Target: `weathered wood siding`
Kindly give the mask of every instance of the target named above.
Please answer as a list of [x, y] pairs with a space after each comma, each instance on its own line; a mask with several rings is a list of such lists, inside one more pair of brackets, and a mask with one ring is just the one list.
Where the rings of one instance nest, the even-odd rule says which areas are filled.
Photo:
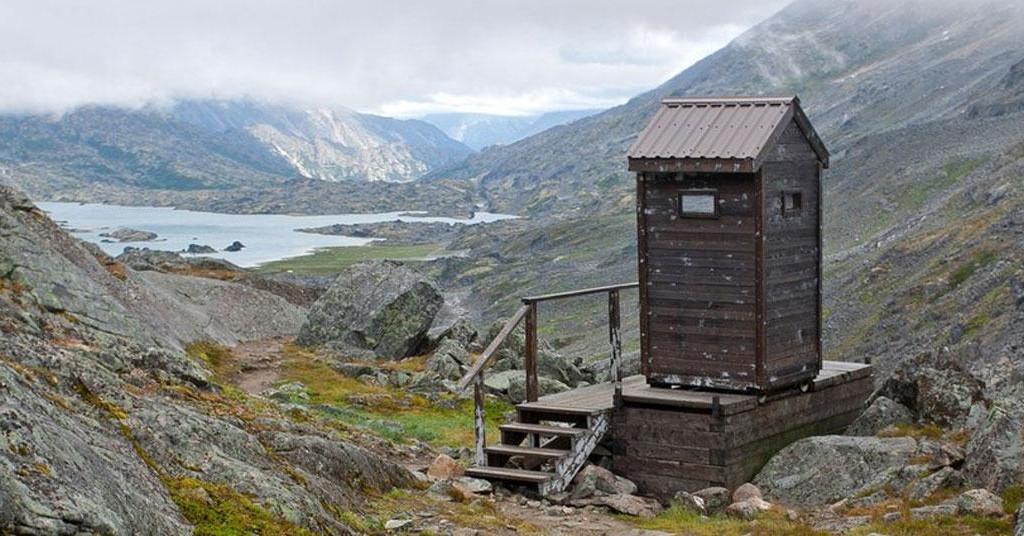
[[[764, 358], [763, 376], [760, 382], [762, 388], [768, 390], [798, 383], [814, 377], [820, 367], [820, 269], [821, 265], [820, 234], [820, 170], [817, 157], [795, 122], [790, 122], [762, 166], [764, 207], [763, 314], [765, 329], [763, 336]], [[783, 215], [782, 205], [784, 192], [800, 192], [802, 206], [798, 215]]]
[[614, 472], [634, 481], [643, 492], [669, 501], [678, 490], [694, 491], [711, 486], [722, 486], [732, 490], [751, 479], [775, 453], [796, 440], [813, 435], [839, 433], [861, 413], [873, 387], [870, 371], [864, 370], [835, 384], [804, 393], [789, 391], [789, 395], [759, 403], [753, 409], [732, 415], [715, 415], [711, 412], [629, 402], [613, 412], [610, 442]]
[[[641, 182], [641, 234], [642, 338], [648, 377], [654, 382], [744, 389], [755, 385], [756, 336], [755, 223], [754, 175], [725, 173], [705, 174], [661, 174], [645, 173]], [[714, 218], [681, 217], [679, 211], [679, 197], [683, 190], [713, 189], [718, 191], [718, 216]]]

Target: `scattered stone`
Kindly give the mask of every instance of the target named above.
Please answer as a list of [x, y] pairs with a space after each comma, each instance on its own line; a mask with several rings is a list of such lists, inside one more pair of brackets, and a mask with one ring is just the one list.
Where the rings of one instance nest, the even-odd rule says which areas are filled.
[[411, 519], [391, 519], [386, 522], [384, 526], [385, 530], [391, 531], [395, 531], [404, 527], [412, 523], [414, 521]]
[[893, 512], [889, 512], [885, 513], [882, 517], [883, 522], [888, 523], [894, 523], [901, 520], [903, 517], [903, 513], [898, 511]]
[[842, 502], [847, 506], [854, 508], [864, 508], [874, 506], [888, 500], [889, 496], [886, 492], [880, 490], [863, 497], [857, 497], [843, 500]]
[[451, 457], [444, 454], [439, 454], [431, 464], [426, 473], [429, 478], [436, 480], [448, 480], [460, 477], [464, 474], [465, 470], [458, 462]]
[[310, 396], [306, 387], [303, 383], [296, 381], [292, 381], [266, 390], [259, 394], [264, 397], [281, 403], [292, 404], [308, 404], [310, 400]]
[[455, 488], [451, 480], [437, 480], [427, 489], [427, 493], [437, 498], [444, 500], [453, 500], [458, 493]]
[[457, 478], [454, 483], [458, 487], [466, 492], [476, 494], [486, 494], [491, 493], [493, 489], [492, 485], [489, 481], [477, 478], [463, 476]]
[[457, 380], [461, 378], [464, 366], [469, 366], [471, 359], [469, 352], [456, 341], [452, 339], [444, 339], [425, 364], [425, 372], [431, 376], [446, 380]]
[[846, 435], [857, 436], [872, 436], [889, 426], [912, 423], [915, 419], [908, 408], [884, 396], [878, 396], [871, 404], [845, 431]]
[[184, 251], [185, 253], [190, 254], [212, 254], [218, 251], [208, 245], [190, 244]]
[[768, 510], [771, 508], [771, 504], [758, 497], [752, 496], [747, 499], [730, 504], [725, 511], [726, 515], [746, 520], [752, 520], [759, 514]]
[[735, 503], [742, 502], [751, 498], [757, 498], [759, 499], [763, 498], [761, 490], [756, 486], [750, 483], [745, 483], [737, 488], [732, 495], [732, 502]]
[[237, 252], [242, 250], [246, 246], [239, 241], [234, 241], [223, 250], [229, 252]]
[[1011, 486], [1024, 481], [1024, 438], [1020, 432], [1024, 427], [1024, 413], [997, 405], [989, 413], [972, 436], [967, 445], [967, 457], [963, 467], [964, 479], [975, 487], [988, 489], [1001, 493]]
[[955, 515], [959, 509], [955, 502], [948, 502], [935, 505], [924, 506], [910, 509], [910, 515], [912, 519], [925, 519], [937, 517], [946, 517]]
[[114, 231], [99, 234], [99, 237], [112, 238], [119, 242], [137, 242], [152, 241], [158, 239], [158, 234], [151, 232], [138, 230], [127, 228], [121, 228]]
[[981, 488], [966, 491], [959, 496], [956, 503], [958, 513], [962, 515], [973, 515], [983, 517], [999, 517], [1003, 515], [1003, 502], [1000, 497], [985, 489]]
[[703, 499], [708, 515], [713, 515], [724, 512], [726, 507], [731, 503], [731, 495], [728, 489], [723, 487], [709, 487], [697, 491], [692, 494]]
[[983, 392], [986, 384], [977, 378], [964, 366], [963, 361], [973, 361], [959, 358], [948, 349], [944, 348], [936, 351], [923, 353], [899, 364], [879, 390], [880, 395], [885, 396], [903, 405], [921, 420], [956, 429], [964, 424], [974, 403], [984, 399]]
[[906, 494], [908, 499], [912, 501], [923, 501], [941, 489], [947, 487], [952, 487], [951, 485], [954, 481], [959, 479], [956, 470], [951, 467], [944, 467], [927, 476], [912, 483], [908, 488]]
[[700, 497], [684, 491], [679, 491], [673, 496], [672, 504], [684, 510], [702, 515], [707, 515], [707, 510], [704, 499]]
[[1018, 510], [1016, 514], [1016, 526], [1014, 536], [1024, 536], [1024, 503], [1022, 503]]
[[333, 346], [342, 349], [349, 347], [370, 350], [380, 357], [398, 359], [411, 355], [420, 345], [443, 302], [443, 298], [435, 284], [404, 265], [390, 261], [374, 261], [354, 265], [341, 272], [333, 284], [311, 307], [297, 339], [300, 344]]
[[630, 495], [636, 492], [637, 486], [631, 481], [619, 476], [604, 468], [593, 464], [588, 464], [578, 472], [572, 483], [573, 487], [569, 497], [570, 500], [582, 499], [603, 494], [611, 495], [618, 494]]
[[[526, 390], [525, 371], [521, 374], [514, 375], [509, 378], [507, 396], [510, 401], [517, 403], [524, 401], [526, 398]], [[538, 379], [538, 390], [540, 396], [568, 391], [571, 387], [559, 381], [541, 375]]]
[[604, 506], [620, 513], [643, 518], [648, 518], [655, 517], [662, 509], [659, 503], [655, 500], [641, 497], [629, 494], [615, 494], [598, 496], [574, 502], [576, 506]]

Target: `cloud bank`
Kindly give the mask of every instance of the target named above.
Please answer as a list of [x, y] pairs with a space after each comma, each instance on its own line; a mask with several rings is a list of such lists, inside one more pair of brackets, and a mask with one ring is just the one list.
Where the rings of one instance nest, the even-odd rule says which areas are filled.
[[508, 114], [528, 114], [560, 109], [609, 107], [656, 85], [717, 48], [784, 5], [782, 0], [595, 0], [419, 1], [375, 0], [371, 2], [311, 0], [93, 0], [5, 0], [0, 10], [0, 112], [60, 112], [86, 103], [140, 106], [183, 98], [245, 98], [310, 106], [343, 107], [389, 115], [411, 116], [448, 111]]

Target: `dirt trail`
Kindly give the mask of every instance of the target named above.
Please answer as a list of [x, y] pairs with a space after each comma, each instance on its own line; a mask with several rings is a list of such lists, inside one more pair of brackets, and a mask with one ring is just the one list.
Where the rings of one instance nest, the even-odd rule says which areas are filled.
[[280, 337], [240, 343], [231, 349], [240, 367], [238, 372], [229, 380], [250, 395], [257, 395], [261, 392], [271, 387], [280, 380], [281, 371], [280, 367], [285, 358], [283, 350], [285, 345], [290, 343], [294, 340], [289, 337]]

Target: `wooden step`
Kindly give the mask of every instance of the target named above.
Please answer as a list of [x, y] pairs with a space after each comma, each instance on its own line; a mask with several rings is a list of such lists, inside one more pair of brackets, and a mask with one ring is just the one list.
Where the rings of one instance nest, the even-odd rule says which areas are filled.
[[503, 445], [502, 444], [491, 446], [485, 449], [488, 454], [492, 454], [508, 456], [521, 456], [526, 457], [555, 459], [560, 458], [569, 454], [568, 450], [527, 447]]
[[588, 429], [575, 427], [564, 427], [548, 425], [517, 423], [505, 424], [500, 426], [501, 431], [529, 434], [538, 434], [542, 436], [571, 437], [575, 437], [585, 433]]
[[466, 469], [465, 474], [472, 477], [487, 479], [506, 480], [539, 484], [550, 480], [553, 474], [544, 472], [510, 468], [488, 467], [481, 467], [476, 466]]

